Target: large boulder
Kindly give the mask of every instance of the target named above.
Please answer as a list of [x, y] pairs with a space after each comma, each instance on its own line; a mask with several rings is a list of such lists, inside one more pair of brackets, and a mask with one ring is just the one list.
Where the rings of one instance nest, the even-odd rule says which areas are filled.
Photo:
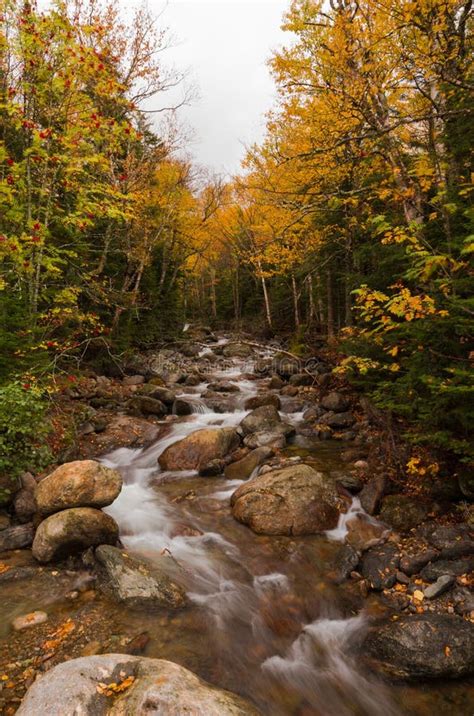
[[35, 494], [38, 511], [44, 516], [61, 510], [78, 507], [103, 507], [112, 503], [118, 496], [122, 487], [122, 478], [118, 472], [93, 460], [84, 460], [64, 464], [44, 479], [37, 485]]
[[401, 532], [407, 532], [416, 527], [425, 520], [433, 509], [433, 503], [423, 501], [418, 497], [412, 497], [408, 495], [396, 494], [398, 495], [388, 495], [383, 499], [380, 511], [380, 519], [389, 525], [394, 529]]
[[390, 676], [406, 679], [435, 678], [439, 679], [463, 676], [474, 672], [474, 624], [457, 616], [444, 614], [403, 616], [394, 621], [390, 620], [370, 629], [365, 639], [363, 647], [364, 651], [372, 661], [375, 668]]
[[344, 506], [333, 481], [304, 463], [268, 472], [251, 480], [238, 488], [231, 498], [232, 511], [235, 518], [247, 525], [256, 533], [263, 534], [298, 535], [316, 534], [336, 527], [340, 512], [344, 510]]
[[54, 514], [46, 518], [39, 526], [34, 537], [32, 549], [33, 556], [40, 562], [45, 563], [63, 558], [71, 554], [80, 552], [90, 547], [95, 547], [101, 544], [115, 544], [118, 539], [118, 527], [113, 518], [101, 511], [93, 508], [84, 507], [65, 510]]
[[75, 714], [79, 716], [124, 716], [139, 715], [174, 716], [187, 714], [195, 716], [258, 716], [259, 712], [248, 702], [235, 694], [215, 687], [205, 682], [183, 667], [169, 661], [119, 654], [107, 654], [78, 658], [61, 663], [36, 680], [30, 688], [17, 712], [18, 716], [66, 716]]
[[251, 346], [247, 344], [243, 343], [236, 342], [232, 342], [225, 345], [223, 349], [223, 356], [230, 358], [247, 358], [253, 355], [253, 350]]
[[330, 411], [337, 413], [344, 412], [348, 409], [350, 403], [348, 399], [340, 393], [335, 391], [330, 393], [321, 400], [321, 405], [325, 410]]
[[167, 412], [167, 408], [164, 403], [156, 398], [145, 395], [137, 395], [130, 399], [127, 405], [129, 411], [135, 415], [151, 415], [159, 417], [165, 416]]
[[257, 408], [248, 414], [240, 423], [239, 428], [241, 434], [245, 436], [252, 433], [266, 431], [271, 431], [282, 422], [278, 411], [274, 405], [266, 405]]
[[186, 601], [184, 590], [169, 577], [166, 571], [168, 558], [164, 556], [158, 558], [157, 562], [151, 565], [123, 550], [110, 545], [100, 545], [94, 553], [99, 564], [99, 583], [102, 590], [108, 594], [116, 601], [122, 603], [127, 607], [162, 608], [170, 608], [174, 609], [183, 607]]
[[244, 404], [244, 410], [254, 410], [260, 407], [270, 405], [274, 406], [278, 411], [281, 407], [281, 403], [280, 399], [278, 395], [274, 393], [267, 393], [254, 396], [247, 399]]
[[249, 478], [257, 467], [258, 467], [267, 459], [273, 456], [273, 449], [263, 446], [252, 451], [242, 459], [228, 465], [225, 469], [224, 474], [227, 479], [236, 479], [245, 480]]
[[162, 470], [195, 470], [215, 459], [224, 457], [239, 445], [240, 440], [235, 430], [231, 428], [210, 428], [197, 431], [166, 448], [158, 460]]

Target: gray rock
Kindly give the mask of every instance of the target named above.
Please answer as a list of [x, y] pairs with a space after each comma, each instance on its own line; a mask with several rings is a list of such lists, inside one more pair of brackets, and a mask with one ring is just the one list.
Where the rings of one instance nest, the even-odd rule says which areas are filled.
[[[211, 686], [183, 667], [168, 661], [120, 654], [107, 654], [70, 660], [57, 665], [35, 681], [28, 691], [17, 712], [18, 716], [73, 716], [97, 716], [107, 714], [115, 716], [154, 716], [258, 716], [258, 710], [245, 700], [230, 692]], [[118, 695], [110, 692], [114, 698], [107, 696], [106, 684], [122, 683], [129, 678], [131, 685]]]
[[7, 528], [0, 531], [0, 552], [1, 552], [29, 547], [32, 543], [35, 534], [33, 525], [31, 523]]
[[99, 564], [99, 587], [116, 601], [129, 607], [150, 609], [159, 608], [179, 609], [186, 604], [185, 591], [168, 576], [167, 571], [170, 567], [168, 557], [158, 557], [151, 565], [121, 549], [108, 545], [100, 545], [95, 551], [95, 556]]
[[33, 556], [40, 562], [45, 563], [63, 558], [67, 556], [101, 544], [115, 544], [118, 539], [118, 527], [112, 517], [99, 510], [87, 507], [64, 510], [48, 517], [39, 525], [34, 538], [32, 549]]
[[383, 623], [370, 629], [363, 643], [363, 650], [372, 660], [371, 665], [388, 676], [406, 679], [437, 678], [437, 679], [459, 677], [472, 673], [474, 669], [474, 625], [458, 616], [429, 614], [425, 615], [403, 616], [396, 620]]
[[368, 514], [373, 515], [377, 512], [380, 503], [386, 491], [386, 478], [382, 475], [377, 475], [370, 480], [363, 488], [359, 495], [360, 502], [363, 508]]
[[152, 415], [160, 417], [166, 415], [167, 409], [164, 403], [155, 398], [147, 396], [136, 395], [128, 401], [128, 408], [131, 413], [135, 415]]
[[258, 408], [249, 413], [241, 422], [239, 426], [239, 430], [243, 436], [245, 436], [251, 433], [266, 431], [272, 431], [275, 427], [281, 423], [281, 419], [277, 409], [272, 405], [267, 405]]
[[225, 357], [229, 357], [246, 358], [250, 357], [253, 353], [252, 347], [244, 343], [232, 342], [225, 345], [223, 349], [223, 354]]
[[206, 477], [215, 477], [223, 474], [225, 468], [227, 463], [224, 459], [218, 459], [214, 459], [207, 463], [203, 465], [199, 468], [199, 476]]
[[254, 450], [242, 459], [228, 465], [225, 469], [224, 474], [227, 479], [240, 479], [245, 480], [249, 478], [257, 467], [259, 467], [264, 461], [273, 456], [274, 453], [272, 448], [266, 446], [262, 446]]
[[122, 488], [122, 477], [117, 471], [105, 466], [94, 460], [85, 460], [63, 464], [39, 483], [36, 488], [35, 497], [38, 510], [43, 516], [66, 509], [78, 507], [103, 507], [111, 504], [118, 496]]
[[235, 384], [231, 382], [227, 381], [222, 381], [224, 382], [219, 382], [211, 383], [207, 386], [209, 391], [214, 392], [221, 393], [219, 392], [228, 393], [233, 393], [240, 392], [240, 388]]
[[334, 528], [337, 524], [340, 512], [345, 509], [334, 482], [304, 463], [264, 473], [240, 486], [232, 496], [231, 501], [232, 511], [235, 518], [247, 525], [258, 534], [296, 535], [315, 534]]
[[377, 590], [381, 590], [392, 587], [395, 583], [396, 579], [396, 575], [399, 568], [400, 558], [396, 545], [389, 543], [369, 549], [364, 555], [361, 562], [361, 573], [370, 583], [373, 589]]
[[341, 413], [345, 412], [348, 408], [350, 404], [349, 400], [344, 396], [340, 393], [334, 391], [330, 393], [322, 399], [321, 404], [325, 410], [330, 411], [337, 413]]
[[273, 449], [277, 449], [285, 447], [286, 443], [286, 434], [285, 430], [275, 430], [271, 431], [261, 431], [248, 435], [244, 439], [244, 445], [252, 450], [261, 447], [269, 447]]
[[258, 395], [247, 399], [244, 405], [244, 410], [253, 410], [263, 406], [272, 405], [279, 411], [281, 407], [281, 402], [279, 396], [274, 393], [266, 393], [268, 394]]
[[273, 375], [270, 380], [267, 386], [271, 389], [276, 389], [278, 390], [284, 387], [285, 384], [281, 377], [277, 375]]
[[342, 412], [338, 413], [330, 412], [322, 416], [320, 420], [321, 423], [335, 429], [351, 427], [355, 422], [355, 418], [352, 413], [348, 412]]
[[440, 577], [446, 575], [457, 577], [462, 575], [471, 573], [474, 569], [474, 558], [468, 557], [469, 558], [454, 560], [439, 560], [429, 564], [420, 571], [420, 576], [427, 581], [435, 581]]
[[437, 558], [438, 552], [433, 549], [426, 549], [414, 555], [402, 555], [400, 562], [400, 569], [406, 574], [410, 576], [417, 573], [431, 561]]
[[127, 376], [123, 378], [123, 384], [126, 386], [137, 386], [142, 384], [145, 383], [145, 378], [143, 375], [139, 375], [137, 374], [138, 375]]
[[443, 575], [437, 579], [435, 583], [432, 584], [424, 590], [424, 597], [430, 599], [434, 599], [441, 595], [448, 590], [456, 582], [455, 577], [448, 575]]
[[397, 494], [399, 495], [389, 495], [383, 498], [380, 513], [380, 518], [396, 530], [402, 532], [407, 532], [416, 527], [425, 520], [433, 509], [433, 503], [421, 501], [419, 497], [412, 497], [405, 495]]
[[290, 385], [293, 385], [298, 387], [305, 386], [312, 386], [315, 380], [314, 376], [308, 374], [302, 373], [298, 373], [300, 374], [295, 374], [290, 376], [289, 381]]
[[174, 415], [183, 416], [189, 415], [193, 413], [193, 405], [191, 401], [181, 398], [177, 398], [174, 402], [172, 408], [172, 412]]
[[13, 502], [15, 513], [19, 522], [24, 523], [30, 522], [37, 510], [35, 496], [34, 492], [28, 489], [22, 488], [15, 495]]
[[158, 460], [162, 470], [192, 470], [197, 469], [215, 459], [221, 459], [238, 447], [240, 441], [236, 431], [231, 428], [210, 428], [199, 430], [166, 448]]

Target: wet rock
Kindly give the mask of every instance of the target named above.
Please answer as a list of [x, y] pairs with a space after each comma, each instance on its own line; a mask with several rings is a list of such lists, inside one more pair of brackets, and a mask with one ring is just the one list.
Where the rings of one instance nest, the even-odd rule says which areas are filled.
[[421, 571], [420, 574], [423, 579], [427, 581], [435, 581], [440, 577], [446, 575], [456, 577], [466, 574], [468, 574], [474, 571], [474, 558], [468, 557], [469, 558], [454, 560], [438, 560], [425, 566]]
[[235, 393], [240, 392], [239, 386], [231, 382], [220, 382], [210, 383], [208, 386], [208, 390], [212, 392]]
[[224, 459], [214, 459], [199, 468], [199, 476], [206, 477], [215, 477], [223, 474], [225, 468], [227, 463]]
[[103, 507], [111, 504], [118, 496], [122, 487], [122, 478], [118, 472], [93, 460], [70, 462], [62, 465], [44, 479], [37, 485], [35, 494], [38, 510], [43, 516], [65, 509], [77, 507]]
[[272, 405], [267, 405], [255, 409], [244, 418], [239, 425], [239, 430], [243, 436], [245, 436], [251, 433], [266, 431], [272, 431], [275, 427], [281, 423], [281, 419], [277, 409]]
[[279, 411], [281, 407], [281, 402], [279, 396], [273, 393], [266, 393], [268, 394], [254, 396], [246, 400], [244, 407], [245, 410], [253, 410], [268, 405], [273, 406]]
[[334, 391], [330, 393], [321, 400], [321, 405], [325, 410], [330, 411], [336, 413], [344, 413], [348, 408], [350, 404], [349, 400], [344, 396], [340, 393]]
[[156, 386], [148, 382], [147, 384], [139, 387], [136, 394], [142, 396], [147, 396], [156, 400], [158, 400], [168, 407], [172, 406], [176, 398], [176, 393], [164, 386]]
[[335, 429], [351, 427], [355, 423], [355, 418], [352, 413], [348, 412], [342, 412], [338, 413], [331, 412], [324, 414], [320, 420], [322, 424], [326, 425], [332, 428], [337, 428]]
[[455, 582], [455, 577], [448, 575], [443, 575], [437, 579], [435, 583], [432, 584], [424, 590], [424, 594], [425, 598], [430, 599], [434, 599], [446, 592]]
[[337, 525], [340, 512], [343, 506], [334, 482], [305, 464], [298, 464], [283, 469], [275, 470], [253, 479], [238, 488], [231, 498], [232, 511], [235, 518], [247, 525], [257, 534], [270, 534], [293, 535], [315, 534], [333, 528]]
[[[203, 377], [201, 375], [197, 374], [193, 374], [187, 376], [184, 382], [184, 385], [191, 387], [195, 387], [199, 385], [203, 381]], [[208, 362], [211, 358], [211, 354], [207, 354], [209, 355], [206, 355], [206, 359]], [[217, 357], [212, 355], [212, 359]]]
[[452, 595], [452, 599], [455, 604], [455, 608], [457, 613], [462, 615], [467, 614], [473, 616], [474, 614], [474, 593], [470, 590], [466, 588], [457, 588]]
[[235, 395], [233, 394], [225, 396], [224, 394], [207, 391], [201, 396], [205, 401], [206, 405], [215, 412], [220, 413], [232, 412], [235, 407]]
[[93, 508], [84, 507], [64, 510], [48, 517], [39, 525], [34, 538], [32, 549], [33, 556], [41, 563], [45, 563], [63, 558], [67, 556], [101, 544], [115, 544], [118, 539], [118, 528], [113, 518], [101, 511]]
[[230, 342], [224, 346], [223, 350], [223, 354], [225, 357], [238, 358], [247, 358], [253, 355], [253, 351], [252, 347], [247, 344], [243, 343], [235, 342]]
[[408, 679], [461, 677], [474, 671], [474, 625], [457, 616], [429, 614], [430, 615], [401, 616], [398, 620], [385, 622], [370, 629], [364, 641], [363, 649], [373, 661], [373, 666], [388, 676]]
[[396, 579], [396, 575], [399, 568], [400, 558], [396, 545], [389, 543], [374, 547], [366, 552], [361, 561], [361, 574], [369, 581], [372, 588], [376, 590], [380, 590], [392, 587], [395, 583]]
[[[168, 661], [120, 654], [106, 654], [70, 660], [57, 665], [35, 681], [28, 691], [18, 711], [18, 716], [38, 716], [42, 714], [53, 716], [62, 716], [76, 714], [83, 716], [96, 716], [108, 713], [118, 716], [127, 716], [143, 714], [166, 716], [185, 714], [196, 716], [258, 716], [259, 712], [249, 702], [230, 692], [211, 686], [183, 667]], [[127, 678], [130, 685], [117, 696], [112, 689], [107, 692], [107, 684], [123, 684]], [[98, 682], [106, 686], [98, 688]], [[110, 698], [108, 692], [115, 697]]]
[[356, 549], [355, 549], [349, 545], [345, 545], [341, 550], [336, 559], [337, 581], [341, 582], [349, 578], [350, 576], [358, 566], [360, 560], [360, 556]]
[[433, 509], [433, 504], [421, 501], [419, 497], [412, 497], [400, 494], [398, 495], [389, 495], [383, 498], [380, 513], [380, 518], [396, 530], [402, 532], [407, 532], [416, 527], [425, 520]]
[[380, 503], [386, 491], [387, 484], [385, 476], [377, 475], [370, 480], [364, 487], [360, 493], [359, 496], [360, 501], [363, 508], [368, 514], [373, 515], [377, 512]]
[[281, 377], [277, 375], [273, 375], [270, 380], [268, 384], [269, 389], [274, 389], [279, 390], [284, 387], [285, 384]]
[[304, 410], [307, 405], [307, 402], [301, 399], [297, 398], [286, 398], [283, 404], [283, 408], [284, 412], [290, 414], [300, 412]]
[[295, 386], [290, 385], [286, 385], [281, 391], [281, 395], [283, 396], [296, 397], [299, 393], [299, 388]]
[[272, 359], [272, 367], [274, 372], [281, 377], [288, 379], [293, 375], [301, 373], [302, 361], [295, 357], [287, 355], [283, 353], [279, 353]]
[[167, 414], [167, 408], [163, 402], [155, 398], [147, 396], [137, 395], [128, 401], [127, 407], [130, 412], [135, 415], [151, 415], [161, 417]]
[[385, 525], [368, 519], [363, 514], [352, 517], [347, 523], [348, 534], [345, 541], [355, 549], [360, 551], [364, 551], [380, 543], [387, 538], [391, 530]]
[[438, 552], [433, 549], [427, 549], [413, 555], [408, 555], [406, 554], [401, 557], [400, 564], [401, 571], [410, 576], [417, 573], [430, 562], [438, 556]]
[[28, 614], [19, 616], [14, 619], [12, 623], [13, 629], [16, 631], [20, 631], [43, 623], [47, 621], [48, 617], [47, 613], [43, 611], [35, 611]]
[[169, 558], [165, 557], [158, 557], [151, 565], [121, 549], [108, 545], [100, 545], [95, 551], [95, 556], [99, 564], [99, 587], [116, 601], [128, 607], [153, 609], [160, 608], [167, 608], [176, 609], [181, 608], [186, 604], [185, 591], [168, 576]]
[[242, 459], [227, 466], [224, 472], [226, 478], [231, 480], [236, 479], [246, 480], [251, 476], [255, 469], [261, 465], [266, 460], [273, 456], [273, 449], [266, 446], [263, 446], [252, 451]]
[[244, 445], [252, 450], [261, 447], [269, 447], [273, 449], [279, 449], [285, 447], [286, 443], [286, 431], [282, 429], [283, 430], [265, 431], [260, 431], [247, 436], [244, 439]]
[[300, 374], [291, 375], [289, 379], [290, 384], [298, 387], [305, 386], [309, 386], [313, 385], [314, 381], [314, 376], [308, 374], [302, 373], [298, 373]]
[[456, 559], [460, 557], [469, 556], [474, 554], [474, 541], [469, 539], [463, 539], [465, 540], [456, 541], [451, 545], [441, 550], [440, 555], [440, 559]]
[[324, 411], [318, 406], [314, 406], [306, 410], [303, 414], [303, 419], [309, 422], [313, 422], [319, 419], [323, 415]]
[[172, 408], [172, 414], [180, 416], [184, 416], [192, 414], [194, 409], [191, 401], [186, 400], [182, 398], [177, 398], [174, 402]]
[[223, 458], [238, 447], [240, 441], [236, 431], [231, 428], [210, 428], [197, 431], [166, 448], [158, 460], [162, 470], [192, 470], [197, 469], [215, 459]]
[[34, 526], [30, 523], [22, 525], [10, 527], [0, 531], [0, 552], [24, 548], [28, 547], [32, 544], [34, 536]]
[[16, 516], [19, 522], [24, 523], [30, 522], [37, 510], [34, 491], [28, 489], [22, 488], [15, 495], [13, 502], [13, 504]]
[[193, 343], [183, 343], [178, 345], [178, 350], [183, 356], [191, 358], [198, 357], [201, 351], [201, 346], [197, 344]]
[[466, 523], [458, 524], [459, 525], [440, 526], [434, 523], [424, 525], [419, 531], [420, 536], [426, 538], [429, 543], [439, 550], [447, 549], [451, 547], [455, 544], [468, 539], [471, 531]]
[[336, 473], [338, 474], [331, 473], [337, 483], [353, 494], [357, 494], [362, 488], [364, 483], [359, 475], [352, 473]]

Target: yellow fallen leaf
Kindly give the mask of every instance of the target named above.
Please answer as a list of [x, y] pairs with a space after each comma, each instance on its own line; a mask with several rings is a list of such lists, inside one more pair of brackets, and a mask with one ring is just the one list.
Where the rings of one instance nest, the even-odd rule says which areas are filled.
[[423, 601], [424, 597], [424, 593], [420, 590], [415, 590], [413, 594], [414, 599], [415, 599], [418, 601]]
[[445, 646], [444, 652], [446, 657], [449, 657], [451, 654], [451, 650], [449, 646]]

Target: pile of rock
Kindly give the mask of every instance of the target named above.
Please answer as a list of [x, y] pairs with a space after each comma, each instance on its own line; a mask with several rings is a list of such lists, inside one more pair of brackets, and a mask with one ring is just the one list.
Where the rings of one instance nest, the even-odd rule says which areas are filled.
[[122, 478], [118, 472], [92, 460], [67, 463], [59, 467], [37, 485], [35, 493], [37, 512], [42, 519], [36, 531], [33, 542], [32, 551], [35, 558], [42, 563], [50, 562], [101, 544], [114, 545], [118, 539], [118, 527], [114, 520], [100, 509], [112, 503], [118, 496], [122, 487]]

